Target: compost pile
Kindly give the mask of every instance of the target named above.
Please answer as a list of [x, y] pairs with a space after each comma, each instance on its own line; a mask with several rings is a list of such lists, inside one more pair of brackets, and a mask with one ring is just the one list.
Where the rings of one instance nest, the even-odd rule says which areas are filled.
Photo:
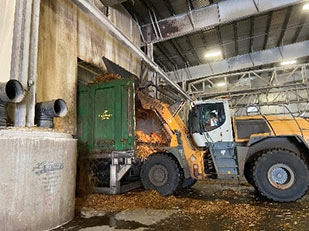
[[107, 82], [113, 80], [121, 79], [121, 76], [117, 74], [109, 73], [105, 73], [100, 75], [99, 75], [91, 82], [89, 83], [92, 84], [104, 82]]
[[232, 219], [234, 224], [246, 227], [257, 224], [262, 218], [264, 213], [266, 212], [266, 208], [249, 204], [235, 204], [223, 199], [218, 199], [211, 201], [173, 196], [165, 197], [161, 196], [157, 191], [143, 191], [141, 192], [131, 192], [121, 195], [111, 195], [93, 194], [83, 198], [77, 198], [77, 209], [81, 210], [88, 209], [98, 211], [117, 212], [125, 210], [133, 210], [141, 208], [148, 209], [174, 209], [181, 213], [189, 215], [189, 216], [194, 215], [202, 217], [214, 215], [221, 219]]
[[160, 147], [165, 146], [167, 142], [165, 137], [155, 132], [153, 132], [149, 134], [147, 134], [142, 131], [136, 131], [136, 139], [137, 143], [136, 152], [136, 156], [141, 159], [144, 160], [152, 154], [152, 153], [161, 151]]

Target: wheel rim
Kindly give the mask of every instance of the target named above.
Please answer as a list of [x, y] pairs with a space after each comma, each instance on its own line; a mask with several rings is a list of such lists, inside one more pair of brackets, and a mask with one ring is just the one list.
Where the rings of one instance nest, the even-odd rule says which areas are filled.
[[295, 180], [295, 175], [292, 169], [288, 166], [284, 164], [280, 163], [281, 164], [276, 164], [274, 165], [269, 169], [267, 174], [268, 180], [271, 184], [273, 186], [278, 189], [284, 190], [289, 188], [294, 184]]
[[166, 168], [162, 165], [153, 165], [150, 170], [148, 175], [150, 180], [152, 184], [159, 187], [165, 185], [168, 179], [168, 172]]

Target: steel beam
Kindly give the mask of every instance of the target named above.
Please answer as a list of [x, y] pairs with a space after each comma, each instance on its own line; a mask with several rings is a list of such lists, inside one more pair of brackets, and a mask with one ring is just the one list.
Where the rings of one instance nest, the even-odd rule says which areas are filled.
[[176, 15], [176, 13], [173, 8], [169, 0], [163, 0], [163, 2], [168, 10], [169, 10], [170, 14], [174, 16]]
[[[278, 67], [230, 74], [214, 76], [200, 80], [195, 81], [188, 83], [188, 90], [192, 97], [195, 97], [201, 100], [206, 99], [212, 99], [229, 98], [230, 107], [236, 109], [236, 113], [243, 111], [247, 106], [255, 104], [261, 107], [266, 106], [276, 106], [269, 112], [283, 114], [276, 105], [287, 104], [290, 109], [295, 112], [295, 109], [303, 111], [308, 109], [307, 104], [303, 105], [301, 103], [309, 103], [309, 91], [307, 69], [309, 69], [309, 63], [285, 67]], [[221, 81], [226, 80], [227, 84], [225, 87], [219, 87], [211, 83], [223, 82]]]
[[[222, 38], [221, 33], [219, 25], [217, 28], [216, 26], [216, 33], [218, 38], [219, 44], [221, 48], [222, 52], [222, 56], [224, 60], [225, 58], [225, 52], [223, 48]], [[236, 40], [235, 43], [237, 42]]]
[[235, 94], [239, 94], [246, 95], [249, 93], [254, 92], [258, 92], [259, 94], [263, 94], [267, 92], [267, 90], [272, 89], [292, 88], [294, 88], [304, 86], [304, 84], [300, 83], [296, 83], [294, 84], [290, 84], [280, 85], [261, 87], [249, 89], [240, 90], [226, 91], [215, 93], [204, 93], [200, 92], [199, 95], [200, 95], [199, 98], [207, 99], [212, 98], [214, 98], [222, 96], [231, 96]]
[[180, 49], [180, 48], [177, 42], [173, 40], [170, 40], [170, 42], [172, 46], [176, 51], [178, 55], [182, 60], [184, 63], [188, 63], [189, 61], [184, 57], [183, 53]]
[[[278, 101], [276, 102], [265, 102], [251, 103], [251, 105], [254, 105], [255, 104], [259, 106], [273, 106], [286, 104], [286, 102], [284, 101]], [[289, 104], [293, 104], [308, 103], [309, 101], [308, 99], [302, 99], [300, 100], [291, 100]], [[235, 108], [241, 108], [248, 107], [248, 104], [246, 103], [241, 103], [243, 104], [239, 104], [235, 105], [237, 104], [233, 105], [233, 103], [230, 108], [234, 109]], [[279, 114], [281, 114], [280, 112]]]
[[195, 57], [196, 61], [197, 59], [198, 64], [201, 64], [202, 63], [196, 51], [193, 46], [189, 36], [185, 36], [185, 39], [188, 45], [189, 46], [192, 53]]
[[103, 4], [107, 7], [111, 7], [122, 3], [128, 1], [126, 0], [100, 0], [102, 3]]
[[297, 27], [296, 31], [292, 40], [292, 43], [295, 43], [297, 40], [301, 31], [302, 31], [304, 25], [306, 21], [307, 17], [302, 17], [298, 26]]
[[74, 3], [89, 16], [99, 25], [101, 26], [116, 39], [121, 43], [134, 54], [147, 64], [151, 68], [161, 76], [166, 82], [168, 84], [174, 88], [186, 99], [191, 100], [187, 93], [182, 90], [177, 83], [173, 82], [165, 72], [152, 60], [138, 47], [125, 35], [110, 21], [101, 11], [87, 0], [73, 0]]
[[156, 46], [158, 49], [168, 61], [173, 67], [176, 67], [177, 66], [176, 62], [175, 62], [170, 58], [168, 54], [166, 54], [165, 48], [162, 48], [163, 44], [156, 44]]
[[159, 18], [163, 18], [162, 17], [160, 13], [155, 7], [151, 1], [147, 0], [140, 0], [142, 4], [143, 4], [145, 8], [151, 11], [152, 11], [153, 14], [158, 16]]
[[254, 48], [253, 50], [253, 43], [254, 27], [255, 23], [254, 18], [252, 15], [250, 18], [250, 33], [249, 48], [249, 52], [253, 52]]
[[[286, 114], [287, 110], [281, 105], [286, 105], [293, 114], [295, 113], [299, 114], [302, 112], [308, 112], [309, 110], [308, 105], [307, 107], [309, 101], [308, 98], [303, 97], [295, 99], [289, 99], [287, 102], [288, 96], [294, 91], [279, 91], [281, 92], [276, 92], [277, 96], [281, 96], [280, 98], [278, 97], [274, 100], [268, 101], [265, 97], [261, 97], [261, 94], [249, 95], [244, 95], [240, 99], [232, 96], [230, 100], [230, 108], [234, 110], [234, 115], [240, 115], [245, 111], [248, 106], [253, 105], [258, 105], [261, 111], [265, 111], [267, 115], [275, 115], [275, 114], [279, 115]], [[272, 106], [271, 108], [268, 106]], [[294, 90], [297, 91], [299, 90]], [[300, 90], [303, 91], [305, 90]]]
[[194, 9], [189, 12], [157, 21], [162, 34], [162, 38], [157, 38], [151, 24], [142, 25], [142, 33], [146, 39], [145, 43], [154, 43], [159, 42], [201, 30], [207, 28], [209, 28], [230, 22], [256, 15], [262, 14], [266, 12], [282, 8], [299, 3], [304, 2], [304, 0], [241, 0], [243, 1], [235, 0], [226, 0], [198, 9]]
[[[133, 16], [136, 22], [140, 25], [141, 23], [143, 24], [147, 23], [145, 21], [145, 18], [141, 17], [142, 16], [138, 13], [140, 12], [136, 12], [131, 4], [132, 3], [128, 4], [127, 4], [125, 8], [126, 8], [129, 13]], [[142, 39], [143, 37], [141, 30], [140, 28], [140, 32]], [[144, 43], [144, 38], [143, 41]]]
[[277, 46], [283, 45], [283, 42], [286, 31], [290, 18], [292, 10], [292, 6], [289, 6], [287, 9], [287, 10], [284, 22], [283, 23], [281, 32], [280, 36], [278, 40]]
[[233, 26], [234, 37], [235, 51], [235, 56], [239, 55], [238, 39], [238, 34], [237, 23], [235, 22], [234, 21]]
[[[224, 98], [228, 97], [233, 105], [239, 107], [242, 101], [243, 102], [251, 104], [259, 102], [260, 103], [275, 103], [282, 100], [283, 97], [287, 104], [292, 100], [297, 101], [308, 100], [308, 87], [307, 82], [308, 76], [306, 70], [309, 69], [309, 63], [286, 67], [278, 67], [253, 71], [249, 71], [224, 75], [212, 76], [208, 78], [191, 82], [188, 85], [188, 92], [193, 96], [199, 99], [220, 98]], [[216, 82], [214, 83], [222, 82], [224, 79], [228, 84], [224, 87], [218, 87], [215, 85], [207, 83], [209, 82]]]
[[273, 12], [269, 12], [267, 19], [267, 23], [265, 32], [264, 41], [263, 50], [265, 50], [266, 49], [269, 35], [270, 28], [273, 14]]
[[[254, 52], [247, 54], [233, 57], [219, 61], [209, 63], [191, 67], [186, 69], [179, 69], [180, 76], [190, 76], [190, 78], [187, 77], [181, 81], [188, 81], [206, 77], [209, 76], [238, 71], [243, 69], [252, 68], [264, 65], [269, 64], [280, 62], [284, 60], [291, 59], [295, 59], [304, 57], [309, 56], [309, 40], [306, 41], [278, 47], [270, 49]], [[168, 72], [170, 79], [176, 81], [175, 73], [171, 72]], [[188, 71], [190, 75], [186, 75]]]

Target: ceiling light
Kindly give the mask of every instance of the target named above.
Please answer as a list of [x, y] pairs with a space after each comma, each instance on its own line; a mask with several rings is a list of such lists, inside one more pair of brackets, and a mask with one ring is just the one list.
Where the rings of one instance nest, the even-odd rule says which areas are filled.
[[222, 52], [217, 50], [218, 51], [215, 51], [207, 52], [205, 55], [206, 58], [210, 58], [220, 56], [222, 55]]
[[224, 82], [219, 82], [221, 83], [217, 83], [216, 86], [221, 87], [225, 86], [227, 84]]
[[288, 60], [290, 61], [285, 61], [281, 62], [282, 67], [283, 66], [288, 65], [296, 64], [296, 60]]
[[306, 3], [305, 5], [304, 3], [303, 10], [309, 10], [309, 3]]

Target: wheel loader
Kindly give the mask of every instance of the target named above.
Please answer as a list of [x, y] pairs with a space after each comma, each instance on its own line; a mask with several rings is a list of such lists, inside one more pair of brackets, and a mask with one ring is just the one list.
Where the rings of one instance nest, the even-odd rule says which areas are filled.
[[263, 196], [271, 200], [279, 202], [286, 202], [295, 201], [303, 197], [307, 191], [309, 182], [308, 162], [309, 158], [309, 119], [291, 116], [251, 115], [231, 118], [228, 100], [195, 101], [190, 111], [187, 128], [177, 113], [182, 105], [178, 103], [170, 106], [140, 91], [137, 94], [144, 109], [152, 110], [156, 113], [170, 137], [170, 144], [163, 151], [150, 155], [142, 164], [140, 178], [145, 189], [158, 191], [164, 195], [169, 195], [182, 188], [192, 186], [197, 179], [204, 179], [208, 177], [215, 177], [220, 179], [245, 177], [250, 184]]
[[[309, 161], [309, 120], [301, 117], [265, 115], [261, 114], [236, 117], [232, 117], [227, 100], [196, 101], [192, 105], [189, 115], [187, 127], [178, 114], [184, 102], [177, 102], [171, 105], [150, 96], [146, 91], [147, 87], [137, 89], [134, 82], [129, 79], [121, 79], [89, 85], [80, 85], [78, 92], [78, 123], [79, 159], [84, 159], [93, 164], [91, 168], [91, 177], [99, 181], [95, 185], [95, 192], [112, 194], [121, 193], [140, 186], [140, 181], [146, 190], [156, 190], [163, 195], [170, 195], [181, 189], [192, 186], [198, 179], [213, 178], [224, 179], [245, 177], [250, 184], [263, 196], [273, 201], [284, 202], [296, 201], [304, 196], [308, 189], [309, 179], [308, 165]], [[136, 138], [138, 130], [150, 130], [156, 125], [167, 135], [167, 143], [163, 146], [148, 153], [146, 159], [139, 158], [137, 154], [138, 148]], [[143, 121], [138, 118], [138, 108], [150, 113], [142, 113]], [[80, 177], [84, 175], [85, 169], [80, 165], [81, 170]], [[156, 124], [148, 120], [157, 118]], [[135, 183], [131, 179], [139, 179]]]

